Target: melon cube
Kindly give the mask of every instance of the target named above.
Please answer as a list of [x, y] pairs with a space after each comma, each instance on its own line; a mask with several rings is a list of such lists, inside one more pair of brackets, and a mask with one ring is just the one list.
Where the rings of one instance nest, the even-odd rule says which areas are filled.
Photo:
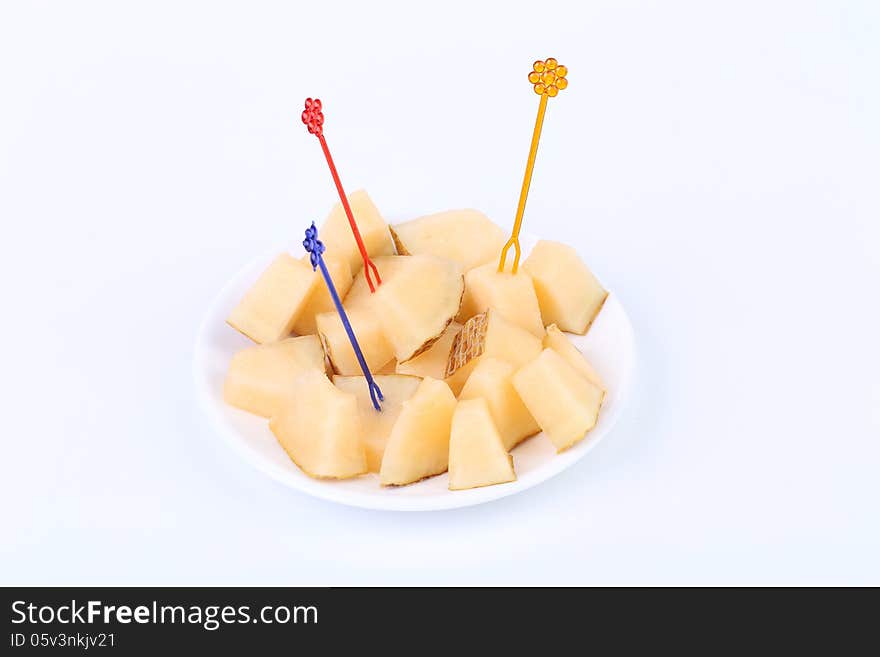
[[581, 375], [556, 352], [549, 348], [543, 350], [539, 356], [519, 369], [513, 376], [513, 384], [527, 408], [559, 452], [563, 451], [579, 441], [595, 426], [604, 396], [604, 392]]
[[416, 376], [424, 378], [429, 377], [442, 380], [445, 376], [446, 366], [453, 341], [462, 328], [457, 322], [452, 322], [436, 342], [427, 349], [417, 356], [402, 363], [397, 363], [396, 368], [397, 373]]
[[606, 388], [600, 376], [580, 351], [571, 341], [554, 323], [547, 327], [547, 333], [543, 342], [544, 348], [550, 348], [557, 352], [570, 365], [589, 381], [605, 392]]
[[290, 457], [301, 470], [312, 477], [341, 479], [353, 477], [368, 472], [356, 397], [337, 389], [322, 373], [312, 372], [297, 379], [297, 392], [277, 415], [270, 420], [269, 427]]
[[[383, 285], [393, 279], [410, 264], [410, 258], [406, 256], [391, 255], [372, 258], [382, 280]], [[363, 269], [361, 269], [354, 277], [351, 285], [344, 299], [346, 308], [355, 306], [370, 299], [372, 294]]]
[[468, 320], [454, 340], [447, 363], [446, 381], [455, 394], [459, 394], [471, 373], [481, 358], [486, 357], [496, 358], [510, 363], [516, 367], [521, 366], [538, 355], [542, 348], [541, 340], [525, 330], [508, 321], [493, 308]]
[[497, 258], [505, 241], [505, 235], [502, 229], [481, 212], [471, 209], [465, 209], [442, 212], [421, 217], [390, 227], [398, 254], [405, 255], [431, 254], [453, 260], [459, 263], [465, 272], [477, 266]]
[[542, 339], [544, 332], [544, 326], [541, 316], [538, 301], [531, 277], [524, 270], [514, 274], [507, 272], [498, 272], [496, 262], [490, 262], [468, 271], [465, 276], [465, 292], [457, 320], [462, 322], [490, 308], [494, 308], [509, 321], [527, 330], [537, 337]]
[[392, 430], [401, 412], [403, 402], [412, 397], [420, 383], [420, 379], [412, 376], [393, 375], [375, 375], [374, 379], [383, 394], [380, 412], [374, 408], [365, 376], [333, 376], [333, 382], [336, 387], [356, 397], [366, 452], [367, 466], [370, 472], [379, 472], [385, 447]]
[[585, 334], [603, 306], [608, 294], [571, 246], [557, 242], [543, 240], [538, 242], [524, 262], [523, 268], [533, 280], [544, 324], [555, 323], [561, 330], [579, 334]]
[[449, 448], [449, 490], [467, 489], [515, 481], [516, 477], [512, 458], [505, 448], [500, 435], [492, 419], [486, 400], [478, 398], [458, 402], [453, 415]]
[[278, 256], [261, 275], [230, 314], [227, 320], [228, 324], [257, 343], [273, 342], [289, 336], [299, 314], [303, 309], [315, 283], [311, 266], [284, 252]]
[[234, 355], [230, 363], [224, 385], [224, 400], [231, 405], [264, 417], [274, 416], [297, 390], [297, 378], [305, 372], [324, 372], [324, 355], [320, 342], [316, 336], [304, 336], [246, 348]]
[[402, 409], [387, 441], [380, 471], [380, 481], [382, 485], [404, 485], [444, 472], [448, 468], [449, 445], [452, 417], [456, 404], [455, 398], [446, 383], [430, 378], [424, 378], [411, 398], [403, 402]]
[[536, 421], [525, 406], [512, 384], [512, 378], [516, 368], [509, 363], [495, 358], [487, 357], [481, 359], [472, 371], [459, 395], [459, 400], [482, 398], [486, 400], [492, 417], [506, 450], [510, 450], [526, 438], [538, 433], [540, 429]]
[[[336, 311], [316, 315], [316, 328], [326, 355], [329, 359], [334, 372], [345, 376], [358, 375], [363, 373], [344, 326]], [[364, 357], [369, 370], [378, 373], [394, 356], [393, 349], [382, 331], [381, 324], [370, 310], [363, 308], [346, 308], [346, 313]]]
[[[395, 254], [394, 247], [388, 226], [365, 190], [358, 190], [347, 196], [348, 201], [366, 249], [370, 257]], [[324, 243], [328, 256], [347, 260], [353, 273], [362, 268], [363, 261], [344, 209], [341, 203], [335, 204], [319, 231], [319, 238]]]
[[365, 301], [379, 320], [399, 362], [404, 362], [420, 354], [432, 345], [444, 332], [453, 320], [459, 309], [464, 288], [464, 279], [459, 265], [452, 261], [432, 256], [408, 256], [406, 266], [395, 276], [386, 281]]
[[[293, 332], [299, 335], [315, 334], [317, 330], [315, 318], [319, 314], [336, 311], [332, 297], [320, 271], [314, 271], [312, 276], [316, 278], [311, 291], [306, 300], [293, 325]], [[345, 296], [352, 284], [351, 268], [346, 260], [325, 255], [323, 259], [336, 289], [341, 299]], [[308, 261], [308, 256], [303, 260]]]

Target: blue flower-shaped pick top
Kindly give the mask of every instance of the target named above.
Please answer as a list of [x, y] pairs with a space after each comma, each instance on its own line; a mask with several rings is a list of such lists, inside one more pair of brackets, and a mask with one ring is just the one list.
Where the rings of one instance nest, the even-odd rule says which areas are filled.
[[304, 248], [310, 255], [310, 261], [314, 271], [317, 268], [320, 256], [324, 253], [325, 249], [324, 244], [318, 238], [317, 229], [313, 221], [311, 226], [306, 229], [303, 244]]

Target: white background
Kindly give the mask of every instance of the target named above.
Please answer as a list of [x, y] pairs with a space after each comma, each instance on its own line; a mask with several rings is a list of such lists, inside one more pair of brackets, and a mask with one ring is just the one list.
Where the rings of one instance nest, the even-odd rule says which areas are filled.
[[[0, 584], [325, 584], [880, 583], [880, 128], [880, 8], [871, 2], [478, 3], [472, 0], [395, 8], [386, 3], [181, 3], [5, 2], [0, 9], [0, 224], [2, 457], [0, 461]], [[190, 369], [196, 328], [213, 295], [244, 264], [278, 243], [296, 244], [306, 223], [323, 217], [336, 197], [318, 146], [298, 121], [304, 96], [325, 99], [328, 138], [348, 190], [366, 187], [386, 215], [400, 219], [452, 207], [478, 207], [506, 227], [512, 222], [537, 101], [525, 78], [532, 60], [553, 55], [570, 67], [570, 87], [550, 104], [525, 221], [527, 231], [577, 244], [633, 316], [640, 352], [638, 391], [614, 433], [577, 466], [532, 491], [473, 509], [419, 514], [368, 512], [317, 501], [273, 483], [236, 458], [198, 415]]]

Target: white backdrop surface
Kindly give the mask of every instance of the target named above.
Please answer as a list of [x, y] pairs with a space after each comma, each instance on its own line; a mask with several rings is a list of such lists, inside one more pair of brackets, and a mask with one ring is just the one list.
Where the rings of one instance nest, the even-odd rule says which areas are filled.
[[[421, 8], [415, 3], [194, 3], [3, 3], [0, 7], [0, 218], [5, 232], [0, 259], [3, 423], [0, 468], [0, 584], [537, 584], [880, 583], [880, 127], [880, 7], [870, 2], [618, 2], [486, 3], [449, 1]], [[298, 242], [305, 223], [323, 217], [336, 196], [317, 146], [298, 121], [305, 95], [325, 100], [328, 139], [348, 190], [365, 187], [388, 216], [403, 217], [455, 207], [479, 207], [504, 226], [512, 221], [537, 100], [524, 77], [533, 59], [554, 56], [570, 68], [570, 87], [550, 104], [525, 221], [528, 231], [579, 244], [631, 313], [640, 350], [636, 396], [612, 435], [575, 467], [530, 491], [483, 506], [447, 512], [405, 514], [344, 508], [290, 491], [249, 468], [214, 435], [195, 405], [190, 367], [196, 328], [217, 289], [246, 263], [280, 241]]]

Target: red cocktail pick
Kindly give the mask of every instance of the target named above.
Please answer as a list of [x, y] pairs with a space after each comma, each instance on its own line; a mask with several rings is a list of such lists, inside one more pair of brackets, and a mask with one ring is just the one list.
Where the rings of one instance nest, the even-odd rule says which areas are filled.
[[324, 116], [322, 110], [322, 103], [320, 99], [306, 98], [305, 107], [301, 117], [309, 132], [317, 137], [323, 151], [339, 196], [364, 263], [365, 276], [371, 291], [375, 292], [375, 288], [370, 274], [371, 270], [376, 277], [376, 284], [381, 284], [381, 278], [375, 265], [370, 259], [351, 209], [335, 165], [323, 134]]

